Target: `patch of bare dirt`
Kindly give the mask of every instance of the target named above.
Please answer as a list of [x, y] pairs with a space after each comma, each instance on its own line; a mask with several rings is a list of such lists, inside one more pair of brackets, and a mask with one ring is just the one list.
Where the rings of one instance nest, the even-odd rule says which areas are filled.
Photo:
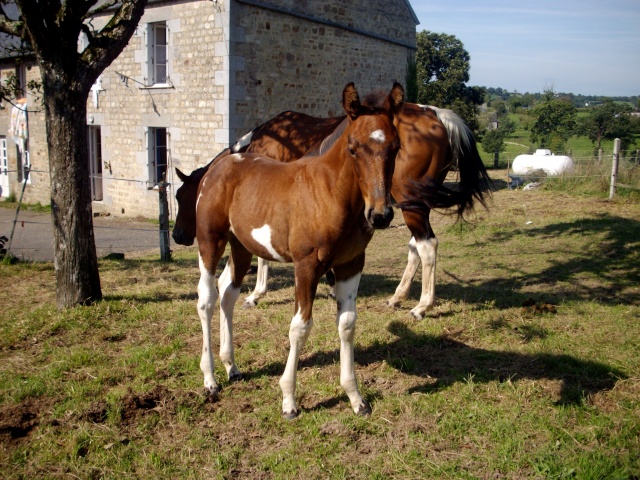
[[128, 425], [136, 423], [138, 418], [148, 414], [154, 412], [159, 414], [164, 411], [171, 411], [175, 410], [175, 403], [174, 398], [166, 387], [160, 385], [147, 392], [141, 393], [137, 393], [129, 392], [122, 400], [121, 420], [123, 424]]
[[42, 399], [37, 399], [29, 398], [17, 404], [8, 404], [0, 405], [0, 441], [4, 442], [19, 441], [28, 438], [33, 430], [41, 423], [41, 414], [49, 404]]

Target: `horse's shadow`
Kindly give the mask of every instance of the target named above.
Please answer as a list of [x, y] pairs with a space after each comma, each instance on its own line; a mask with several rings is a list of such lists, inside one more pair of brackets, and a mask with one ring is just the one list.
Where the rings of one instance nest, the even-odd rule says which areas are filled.
[[[578, 359], [570, 355], [545, 353], [529, 354], [507, 351], [495, 351], [471, 347], [446, 335], [416, 334], [402, 322], [395, 321], [389, 324], [388, 330], [398, 338], [387, 343], [377, 342], [367, 347], [355, 349], [355, 360], [358, 365], [364, 366], [383, 361], [404, 374], [430, 379], [424, 384], [412, 387], [406, 393], [435, 393], [460, 382], [468, 382], [471, 378], [475, 383], [502, 382], [516, 382], [523, 379], [540, 380], [544, 379], [561, 381], [558, 405], [578, 405], [593, 394], [612, 389], [618, 380], [625, 379], [626, 375], [620, 370], [603, 363]], [[299, 368], [332, 365], [339, 361], [339, 350], [315, 352], [299, 361]], [[284, 366], [283, 362], [271, 362], [258, 369], [246, 374], [248, 379], [282, 374]], [[340, 400], [329, 399], [323, 405], [331, 405]]]
[[[439, 272], [436, 284], [436, 294], [439, 299], [483, 304], [490, 300], [497, 308], [509, 308], [520, 305], [531, 295], [519, 291], [519, 285], [549, 285], [548, 291], [538, 294], [548, 302], [558, 304], [568, 300], [594, 300], [607, 305], [617, 304], [639, 305], [640, 299], [635, 289], [640, 282], [640, 263], [637, 258], [640, 247], [640, 221], [602, 213], [594, 217], [567, 222], [560, 222], [538, 228], [515, 228], [499, 232], [475, 242], [472, 248], [489, 246], [494, 249], [496, 244], [504, 244], [522, 237], [547, 239], [580, 237], [598, 231], [598, 244], [586, 250], [580, 242], [574, 247], [569, 246], [563, 256], [549, 261], [548, 265], [536, 272], [525, 272], [517, 255], [498, 259], [494, 278], [471, 282], [448, 271], [446, 266]], [[381, 292], [393, 293], [403, 266], [398, 264], [398, 276], [371, 275], [364, 272], [358, 296], [365, 297], [377, 295]], [[414, 279], [411, 295], [405, 303], [410, 306], [419, 295], [419, 281]], [[601, 280], [595, 283], [580, 281], [586, 273]], [[559, 289], [554, 286], [570, 283], [570, 289]]]

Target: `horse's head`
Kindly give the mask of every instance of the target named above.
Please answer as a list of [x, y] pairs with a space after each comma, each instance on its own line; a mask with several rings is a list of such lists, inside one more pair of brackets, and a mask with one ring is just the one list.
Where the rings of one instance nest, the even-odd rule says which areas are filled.
[[343, 107], [349, 119], [349, 124], [346, 131], [348, 155], [351, 157], [365, 204], [365, 218], [373, 228], [387, 228], [393, 218], [390, 191], [396, 157], [400, 144], [393, 122], [402, 105], [404, 90], [400, 84], [395, 82], [382, 108], [362, 105], [354, 85], [350, 82], [343, 91]]
[[196, 235], [196, 207], [198, 195], [199, 184], [211, 165], [219, 159], [229, 154], [231, 150], [227, 148], [221, 152], [206, 165], [197, 169], [186, 175], [177, 168], [175, 169], [178, 176], [183, 184], [176, 192], [176, 198], [178, 206], [172, 237], [177, 244], [188, 246], [193, 245]]
[[176, 173], [183, 183], [176, 193], [176, 198], [178, 206], [172, 237], [177, 244], [188, 246], [193, 245], [196, 233], [196, 204], [198, 188], [201, 177], [196, 174], [197, 170], [190, 175], [185, 174], [176, 168]]

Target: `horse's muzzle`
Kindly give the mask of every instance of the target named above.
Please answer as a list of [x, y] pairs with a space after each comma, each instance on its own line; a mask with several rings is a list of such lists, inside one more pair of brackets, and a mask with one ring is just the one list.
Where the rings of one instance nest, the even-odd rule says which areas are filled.
[[376, 229], [384, 229], [388, 227], [393, 219], [394, 215], [392, 207], [385, 206], [382, 212], [376, 212], [374, 209], [370, 209], [367, 215], [367, 221]]
[[185, 246], [189, 246], [193, 245], [194, 241], [193, 237], [185, 233], [182, 229], [178, 228], [174, 228], [172, 235], [173, 240], [178, 244]]

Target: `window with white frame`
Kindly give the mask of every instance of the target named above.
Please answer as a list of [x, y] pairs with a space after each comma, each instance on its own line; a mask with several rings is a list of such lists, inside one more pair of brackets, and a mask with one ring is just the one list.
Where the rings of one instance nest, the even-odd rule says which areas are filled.
[[147, 39], [147, 78], [145, 83], [150, 86], [153, 85], [164, 85], [168, 84], [168, 47], [169, 31], [166, 22], [147, 23], [146, 37]]
[[167, 167], [168, 163], [168, 132], [166, 128], [153, 127], [149, 127], [147, 132], [148, 150], [148, 166], [149, 182], [150, 186], [154, 186], [161, 182], [166, 180]]

